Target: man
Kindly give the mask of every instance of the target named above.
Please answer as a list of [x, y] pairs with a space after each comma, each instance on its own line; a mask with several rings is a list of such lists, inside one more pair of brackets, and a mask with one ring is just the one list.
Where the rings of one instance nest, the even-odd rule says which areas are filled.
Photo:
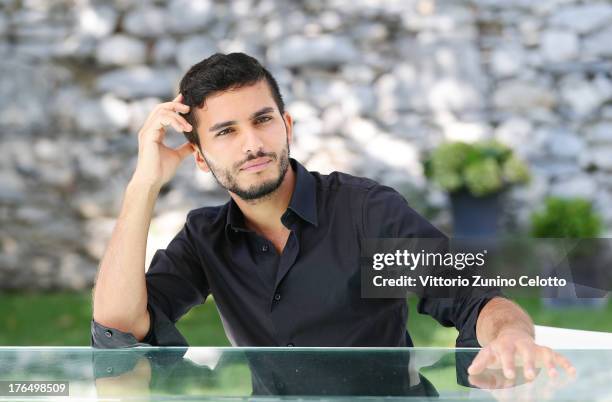
[[[188, 344], [173, 324], [193, 307], [204, 302], [209, 294], [213, 295], [229, 340], [236, 346], [413, 346], [406, 331], [407, 309], [404, 299], [365, 299], [360, 297], [360, 247], [365, 238], [438, 237], [445, 236], [408, 206], [396, 191], [373, 181], [336, 172], [326, 175], [310, 172], [289, 156], [294, 124], [285, 107], [275, 79], [255, 59], [239, 52], [227, 55], [216, 54], [193, 66], [180, 81], [180, 94], [173, 101], [158, 105], [151, 113], [139, 133], [138, 165], [127, 187], [119, 218], [100, 266], [94, 293], [92, 343], [100, 348], [146, 344], [163, 346]], [[534, 343], [532, 320], [516, 305], [493, 291], [481, 297], [457, 300], [421, 298], [418, 309], [447, 326], [454, 325], [459, 331], [457, 346], [484, 346], [472, 366], [472, 374], [501, 362], [507, 376], [514, 377], [514, 354], [522, 357], [526, 378], [535, 377], [535, 363], [544, 365], [553, 376], [556, 364], [574, 370], [565, 358]], [[179, 164], [192, 153], [199, 169], [211, 173], [232, 199], [224, 205], [193, 210], [188, 214], [186, 224], [165, 250], [157, 251], [145, 276], [144, 263], [147, 234], [155, 201], [162, 186], [171, 180]], [[167, 125], [185, 133], [189, 141], [174, 150], [163, 144]]]

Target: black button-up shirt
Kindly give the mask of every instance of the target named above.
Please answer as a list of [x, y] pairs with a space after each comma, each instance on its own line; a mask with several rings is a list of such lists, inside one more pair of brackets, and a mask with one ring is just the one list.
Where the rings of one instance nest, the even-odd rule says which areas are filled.
[[[285, 247], [279, 255], [270, 241], [247, 228], [242, 213], [233, 199], [221, 206], [199, 208], [189, 212], [184, 226], [165, 250], [157, 251], [145, 275], [151, 324], [149, 334], [139, 343], [132, 334], [103, 326], [92, 320], [92, 344], [96, 347], [121, 347], [143, 345], [166, 346], [187, 346], [187, 342], [174, 324], [193, 307], [203, 303], [208, 295], [213, 294], [227, 337], [234, 346], [413, 346], [406, 331], [407, 307], [405, 299], [369, 299], [361, 297], [360, 274], [361, 244], [368, 238], [445, 237], [442, 233], [411, 208], [399, 193], [372, 180], [337, 172], [326, 175], [308, 171], [292, 158], [291, 165], [296, 175], [296, 184], [290, 203], [280, 221], [291, 231]], [[455, 326], [459, 331], [457, 346], [478, 346], [475, 327], [479, 312], [486, 302], [500, 293], [492, 291], [479, 297], [458, 299], [437, 299], [421, 297], [417, 311], [432, 316], [444, 326]]]

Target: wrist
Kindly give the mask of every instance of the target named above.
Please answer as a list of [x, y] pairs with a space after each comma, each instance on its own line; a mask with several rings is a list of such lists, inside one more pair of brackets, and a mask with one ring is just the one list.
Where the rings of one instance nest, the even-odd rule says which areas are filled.
[[135, 174], [130, 180], [127, 187], [128, 191], [133, 191], [139, 193], [144, 193], [155, 197], [159, 194], [162, 184], [154, 180], [149, 179], [139, 176]]
[[512, 324], [510, 325], [506, 325], [502, 327], [498, 330], [496, 338], [504, 335], [521, 336], [527, 336], [531, 338], [531, 339], [535, 339], [534, 331], [532, 326], [523, 325], [517, 324]]

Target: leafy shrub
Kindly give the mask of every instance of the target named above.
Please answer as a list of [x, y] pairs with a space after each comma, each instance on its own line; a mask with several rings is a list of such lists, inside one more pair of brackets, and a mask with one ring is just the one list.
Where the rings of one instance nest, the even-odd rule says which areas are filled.
[[563, 198], [551, 197], [546, 200], [545, 208], [542, 211], [534, 213], [531, 218], [532, 224], [531, 234], [535, 237], [564, 238], [595, 238], [601, 234], [602, 230], [602, 219], [594, 210], [592, 205], [589, 201], [579, 198]]
[[512, 150], [506, 146], [496, 141], [483, 141], [470, 144], [463, 142], [450, 142], [442, 144], [432, 152], [424, 162], [425, 172], [427, 177], [447, 191], [451, 193], [467, 189], [472, 195], [479, 197], [501, 191], [512, 185], [527, 182], [530, 176], [528, 168], [525, 163], [515, 156]]

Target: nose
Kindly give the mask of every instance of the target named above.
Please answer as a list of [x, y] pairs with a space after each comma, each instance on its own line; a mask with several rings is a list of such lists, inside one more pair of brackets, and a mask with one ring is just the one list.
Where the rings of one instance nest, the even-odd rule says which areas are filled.
[[263, 143], [256, 130], [250, 129], [244, 129], [243, 136], [242, 152], [246, 153], [251, 153], [256, 154], [263, 149]]

